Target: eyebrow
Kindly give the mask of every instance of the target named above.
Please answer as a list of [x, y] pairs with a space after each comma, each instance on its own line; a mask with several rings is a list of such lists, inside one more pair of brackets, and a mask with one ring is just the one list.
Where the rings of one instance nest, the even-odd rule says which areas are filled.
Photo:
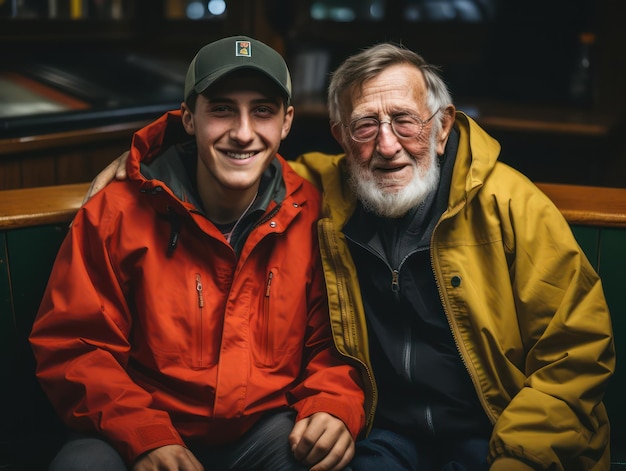
[[[387, 115], [392, 118], [403, 115], [410, 115], [419, 117], [419, 113], [417, 111], [406, 108], [401, 108], [403, 109], [398, 108], [398, 109], [393, 110]], [[371, 118], [380, 119], [380, 114], [374, 111], [368, 112], [360, 114], [351, 118], [351, 121], [353, 121], [364, 118]]]

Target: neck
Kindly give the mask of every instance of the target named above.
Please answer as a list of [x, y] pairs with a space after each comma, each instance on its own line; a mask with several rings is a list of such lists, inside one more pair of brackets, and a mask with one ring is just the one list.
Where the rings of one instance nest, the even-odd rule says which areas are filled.
[[260, 184], [260, 178], [249, 187], [242, 189], [231, 189], [220, 182], [202, 163], [200, 158], [198, 158], [196, 173], [196, 181], [198, 194], [202, 203], [205, 214], [213, 223], [222, 225], [231, 223], [238, 220], [249, 208], [256, 197]]
[[243, 191], [210, 191], [210, 189], [203, 188], [199, 190], [200, 195], [204, 208], [206, 214], [209, 219], [218, 224], [227, 224], [237, 220], [250, 208], [257, 195], [258, 185]]

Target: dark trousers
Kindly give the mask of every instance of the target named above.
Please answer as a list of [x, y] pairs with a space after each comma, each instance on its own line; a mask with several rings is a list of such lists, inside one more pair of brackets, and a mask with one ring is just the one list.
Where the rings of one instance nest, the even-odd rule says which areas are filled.
[[[211, 447], [189, 447], [196, 458], [202, 463], [206, 470], [275, 471], [279, 470], [292, 471], [306, 471], [308, 468], [294, 459], [288, 443], [288, 436], [294, 425], [295, 412], [290, 411], [283, 411], [267, 415], [262, 419], [236, 443], [227, 446]], [[127, 471], [127, 467], [117, 452], [105, 441], [101, 439], [82, 435], [73, 435], [64, 445], [49, 467], [49, 471]]]
[[357, 442], [356, 455], [350, 464], [351, 471], [487, 471], [488, 440], [478, 438], [450, 440], [416, 440], [384, 429], [374, 428], [368, 438]]

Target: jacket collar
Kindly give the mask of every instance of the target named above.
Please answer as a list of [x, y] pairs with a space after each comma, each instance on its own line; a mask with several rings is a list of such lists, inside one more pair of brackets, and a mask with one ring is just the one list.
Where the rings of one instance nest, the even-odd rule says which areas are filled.
[[453, 171], [448, 204], [450, 210], [472, 199], [475, 194], [481, 187], [494, 168], [500, 153], [501, 148], [499, 143], [484, 130], [471, 118], [461, 111], [456, 113], [455, 127], [459, 132], [459, 143], [455, 165]]
[[[180, 109], [166, 113], [149, 125], [136, 132], [133, 139], [127, 164], [128, 179], [137, 181], [142, 191], [151, 192], [159, 186], [161, 192], [164, 182], [172, 196], [180, 201], [190, 209], [202, 209], [194, 184], [195, 162], [195, 143], [185, 131], [182, 125]], [[262, 203], [256, 203], [254, 208], [267, 207], [272, 200], [279, 203], [288, 195], [293, 194], [301, 185], [301, 181], [293, 175], [285, 176], [285, 162], [278, 154], [264, 175], [260, 192], [265, 196], [259, 199]], [[186, 157], [193, 154], [193, 162], [189, 162]]]

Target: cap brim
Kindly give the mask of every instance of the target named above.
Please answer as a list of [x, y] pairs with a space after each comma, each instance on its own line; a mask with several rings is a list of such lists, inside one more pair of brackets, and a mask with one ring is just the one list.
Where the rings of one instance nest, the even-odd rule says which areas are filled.
[[237, 71], [246, 70], [254, 70], [259, 72], [268, 77], [271, 81], [277, 85], [286, 98], [290, 98], [290, 90], [287, 90], [282, 83], [269, 72], [261, 67], [253, 64], [233, 64], [217, 70], [200, 81], [195, 85], [193, 90], [198, 94], [202, 94], [204, 92], [212, 85], [224, 77]]

